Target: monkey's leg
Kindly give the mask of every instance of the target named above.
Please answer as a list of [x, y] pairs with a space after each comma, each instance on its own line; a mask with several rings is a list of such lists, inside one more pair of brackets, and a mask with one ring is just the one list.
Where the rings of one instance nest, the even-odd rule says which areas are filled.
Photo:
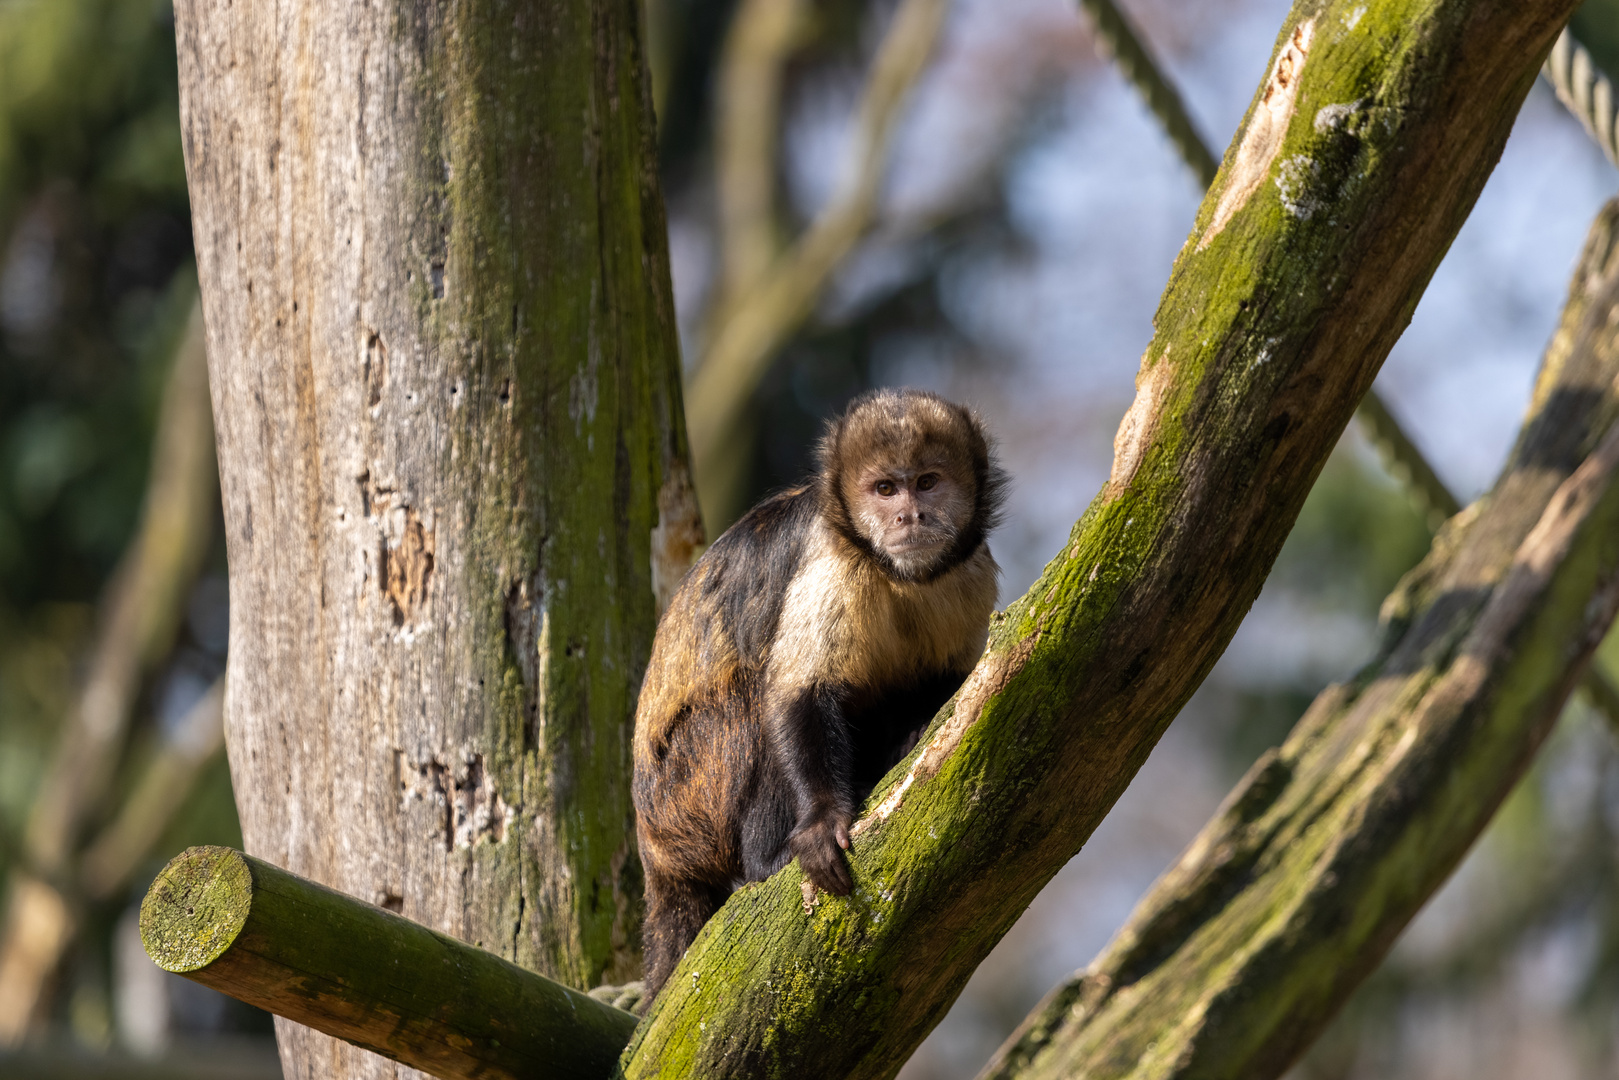
[[729, 888], [717, 888], [705, 882], [664, 874], [647, 865], [645, 878], [647, 910], [644, 927], [645, 993], [640, 1011], [645, 1012], [701, 928], [723, 903], [729, 892]]

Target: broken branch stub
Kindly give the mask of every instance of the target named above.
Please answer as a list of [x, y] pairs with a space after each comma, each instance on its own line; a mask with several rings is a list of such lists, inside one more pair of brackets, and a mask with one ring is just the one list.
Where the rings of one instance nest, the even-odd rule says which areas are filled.
[[599, 1080], [607, 1076], [636, 1022], [633, 1016], [477, 948], [225, 847], [192, 847], [162, 870], [142, 904], [139, 928], [148, 953], [160, 967], [259, 1007], [446, 1080]]

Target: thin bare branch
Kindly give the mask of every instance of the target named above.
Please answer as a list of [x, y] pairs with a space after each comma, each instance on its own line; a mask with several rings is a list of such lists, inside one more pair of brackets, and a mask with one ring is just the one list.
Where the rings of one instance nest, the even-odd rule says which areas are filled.
[[948, 5], [947, 0], [902, 0], [873, 62], [859, 110], [854, 171], [840, 193], [755, 287], [737, 301], [732, 314], [720, 329], [697, 370], [687, 394], [687, 421], [700, 493], [715, 467], [715, 458], [768, 367], [770, 359], [792, 331], [809, 315], [833, 272], [868, 229], [876, 209], [891, 135], [901, 109], [934, 50]]
[[200, 307], [194, 306], [165, 389], [141, 523], [105, 593], [100, 625], [81, 692], [65, 719], [53, 762], [41, 782], [22, 844], [31, 873], [14, 874], [0, 944], [0, 1047], [15, 1044], [27, 1030], [43, 987], [72, 933], [71, 905], [59, 890], [70, 870], [85, 819], [104, 796], [120, 756], [132, 706], [145, 672], [170, 646], [186, 596], [200, 569], [212, 536], [217, 480]]
[[715, 326], [723, 326], [740, 298], [768, 272], [778, 253], [775, 197], [783, 69], [802, 36], [807, 7], [806, 0], [742, 0], [733, 19], [720, 65], [715, 137], [720, 274], [712, 310]]

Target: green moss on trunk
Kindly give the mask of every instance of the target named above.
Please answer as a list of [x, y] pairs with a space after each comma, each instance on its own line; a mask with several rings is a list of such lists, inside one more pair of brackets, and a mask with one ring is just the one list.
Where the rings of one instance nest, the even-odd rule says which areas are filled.
[[[678, 353], [637, 4], [607, 0], [243, 4], [230, 0], [178, 0], [176, 8], [185, 144], [215, 408], [231, 574], [232, 638], [226, 728], [247, 851], [581, 988], [639, 973], [640, 882], [628, 785], [634, 701], [653, 633], [657, 601], [698, 528], [686, 457]], [[280, 1025], [288, 1072], [355, 1077], [380, 1067], [338, 1045]]]

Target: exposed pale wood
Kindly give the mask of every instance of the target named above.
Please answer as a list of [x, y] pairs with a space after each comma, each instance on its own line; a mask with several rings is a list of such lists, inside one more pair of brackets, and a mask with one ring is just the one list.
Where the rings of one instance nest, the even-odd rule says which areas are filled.
[[622, 1059], [627, 1077], [678, 1075], [888, 1077], [947, 1009], [972, 971], [1050, 877], [1080, 848], [1222, 651], [1255, 597], [1316, 475], [1395, 341], [1497, 159], [1537, 68], [1573, 5], [1572, 0], [1305, 0], [1286, 18], [1271, 67], [1173, 270], [1137, 383], [1137, 399], [1119, 427], [1112, 477], [1034, 587], [993, 625], [985, 658], [915, 752], [878, 788], [856, 828], [851, 897], [806, 896], [797, 865], [734, 894], [694, 943]]
[[[231, 644], [225, 724], [247, 851], [581, 989], [639, 974], [640, 879], [628, 786], [632, 709], [653, 632], [656, 590], [669, 588], [700, 534], [686, 461], [677, 351], [650, 101], [634, 3], [617, 0], [454, 0], [450, 3], [182, 0], [175, 5], [183, 136], [208, 337], [230, 566]], [[283, 1022], [277, 1023], [289, 1075], [348, 1078], [394, 1075], [396, 1066]]]
[[158, 875], [141, 906], [140, 929], [147, 951], [161, 968], [447, 1080], [603, 1080], [636, 1023], [634, 1016], [469, 945], [225, 847], [197, 847], [180, 854]]

